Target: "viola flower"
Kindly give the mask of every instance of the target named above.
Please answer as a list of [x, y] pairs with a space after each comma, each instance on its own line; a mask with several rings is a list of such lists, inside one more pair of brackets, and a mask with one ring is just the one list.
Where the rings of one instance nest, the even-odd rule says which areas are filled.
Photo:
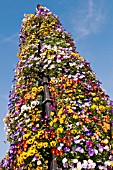
[[37, 131], [37, 127], [35, 126], [33, 126], [32, 129], [32, 131]]
[[69, 152], [70, 150], [70, 148], [69, 147], [65, 147], [64, 150], [65, 152]]
[[93, 147], [89, 147], [88, 150], [88, 154], [89, 156], [93, 156], [95, 154], [94, 149]]

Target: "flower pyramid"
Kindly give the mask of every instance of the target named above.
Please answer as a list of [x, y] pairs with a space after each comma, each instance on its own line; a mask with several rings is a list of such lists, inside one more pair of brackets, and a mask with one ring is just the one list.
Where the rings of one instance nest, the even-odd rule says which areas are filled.
[[[113, 151], [111, 147], [112, 138], [111, 129], [111, 116], [113, 113], [113, 102], [109, 100], [109, 97], [101, 87], [101, 82], [96, 77], [95, 73], [91, 70], [90, 63], [88, 62], [77, 52], [70, 34], [63, 28], [57, 16], [53, 14], [45, 7], [38, 5], [35, 14], [26, 14], [22, 22], [22, 28], [20, 32], [19, 47], [18, 55], [19, 59], [13, 80], [14, 84], [9, 96], [8, 112], [4, 120], [6, 126], [7, 139], [10, 143], [10, 148], [5, 157], [0, 164], [0, 170], [45, 170], [49, 169], [49, 165], [51, 154], [54, 154], [58, 165], [58, 168], [70, 170], [77, 170], [88, 169], [92, 170], [96, 169], [105, 170], [113, 166], [112, 157]], [[49, 80], [48, 86], [50, 93], [51, 104], [49, 106], [51, 109], [50, 115], [47, 115], [43, 105], [44, 95], [43, 76], [47, 76]]]

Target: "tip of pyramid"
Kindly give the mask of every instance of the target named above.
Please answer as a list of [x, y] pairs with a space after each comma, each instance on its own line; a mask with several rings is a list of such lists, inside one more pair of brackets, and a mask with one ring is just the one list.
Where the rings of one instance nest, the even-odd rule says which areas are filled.
[[42, 7], [39, 3], [36, 8], [38, 10], [43, 8], [43, 5]]

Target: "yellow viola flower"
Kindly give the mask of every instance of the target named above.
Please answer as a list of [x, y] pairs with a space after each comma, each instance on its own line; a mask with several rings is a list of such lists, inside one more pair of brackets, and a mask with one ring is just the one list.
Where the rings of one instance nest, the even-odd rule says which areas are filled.
[[6, 118], [4, 118], [3, 121], [5, 124], [7, 122]]
[[45, 160], [44, 163], [47, 164], [48, 164], [48, 160]]
[[64, 123], [64, 119], [62, 118], [60, 118], [59, 122], [60, 120], [60, 124], [63, 124]]
[[102, 112], [103, 111], [105, 110], [105, 106], [101, 105], [100, 104], [99, 108]]
[[72, 129], [71, 132], [72, 134], [76, 134], [77, 132], [77, 130], [76, 129]]
[[53, 126], [53, 121], [49, 122], [49, 125], [52, 126]]
[[66, 117], [65, 113], [64, 115], [63, 113], [62, 118], [65, 119]]
[[98, 106], [94, 104], [91, 106], [92, 111], [93, 110], [96, 110], [94, 109], [98, 108]]
[[51, 111], [50, 116], [52, 116], [56, 113], [52, 112]]
[[35, 169], [38, 170], [43, 170], [43, 167], [39, 167], [39, 166]]
[[79, 54], [77, 53], [71, 52], [71, 55], [76, 56]]
[[63, 131], [63, 127], [59, 127], [58, 129], [57, 127], [57, 133], [62, 133]]
[[95, 97], [94, 96], [93, 101], [95, 101], [95, 102], [99, 100], [99, 97]]
[[74, 120], [75, 119], [78, 119], [79, 118], [78, 115], [73, 115]]
[[50, 144], [53, 148], [54, 147], [56, 146], [56, 141], [51, 141]]
[[105, 144], [108, 144], [109, 142], [109, 140], [107, 138], [103, 140], [104, 145]]
[[68, 109], [70, 109], [72, 107], [69, 105], [65, 107]]
[[33, 87], [32, 90], [32, 92], [36, 92], [35, 93], [38, 91], [37, 87]]
[[38, 87], [38, 92], [39, 92], [43, 91], [44, 87], [43, 86], [39, 86], [41, 87]]
[[54, 118], [53, 121], [53, 123], [56, 123], [57, 122], [57, 118]]
[[110, 162], [112, 167], [113, 167], [113, 161]]
[[60, 116], [63, 112], [63, 108], [61, 108], [58, 112], [58, 116]]
[[71, 109], [68, 110], [69, 113], [73, 113], [73, 110]]
[[17, 160], [18, 164], [21, 164], [23, 162], [23, 158], [20, 156]]
[[96, 93], [92, 92], [91, 94], [92, 96], [96, 96]]
[[65, 121], [65, 123], [67, 126], [69, 122], [67, 121]]
[[43, 146], [43, 142], [39, 142], [37, 146], [38, 148], [42, 148]]
[[31, 162], [29, 165], [30, 169], [32, 166]]
[[34, 140], [33, 138], [28, 140], [27, 139], [27, 144], [33, 144]]
[[43, 146], [45, 149], [48, 145], [48, 143], [46, 142], [45, 143], [44, 141]]
[[32, 134], [30, 133], [28, 134], [24, 134], [23, 136], [23, 140], [29, 139], [27, 138]]

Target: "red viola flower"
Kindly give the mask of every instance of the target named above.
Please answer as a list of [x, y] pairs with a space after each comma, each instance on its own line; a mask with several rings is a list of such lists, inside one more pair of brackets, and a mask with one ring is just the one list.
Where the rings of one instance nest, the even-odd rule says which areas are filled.
[[63, 138], [62, 141], [64, 143], [66, 143], [66, 138]]
[[56, 150], [56, 148], [52, 148], [51, 151], [52, 154], [55, 154]]
[[84, 137], [84, 135], [80, 135], [80, 138], [83, 139]]
[[64, 155], [63, 154], [63, 150], [60, 150], [59, 153], [60, 156]]
[[54, 134], [53, 132], [51, 135], [51, 138], [55, 138], [56, 136], [55, 132]]
[[68, 141], [64, 144], [66, 144], [66, 146], [70, 146], [71, 143]]
[[71, 131], [67, 131], [66, 133], [67, 135], [71, 135]]
[[62, 138], [58, 138], [57, 141], [60, 142], [62, 141]]
[[56, 149], [55, 154], [57, 156], [61, 155], [60, 154], [59, 150]]
[[72, 142], [74, 139], [71, 135], [69, 138]]

